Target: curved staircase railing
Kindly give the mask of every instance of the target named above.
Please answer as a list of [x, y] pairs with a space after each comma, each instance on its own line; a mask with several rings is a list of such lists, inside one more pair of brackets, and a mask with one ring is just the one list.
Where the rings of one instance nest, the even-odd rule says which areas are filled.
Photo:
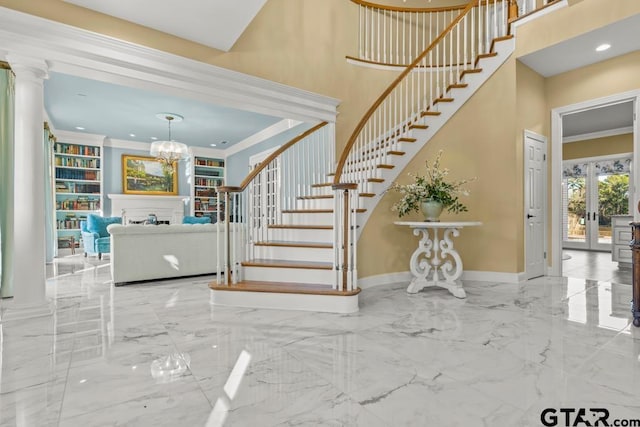
[[388, 166], [388, 157], [399, 151], [399, 144], [403, 142], [413, 142], [409, 132], [413, 129], [429, 127], [425, 118], [439, 115], [439, 104], [452, 101], [451, 91], [465, 87], [464, 76], [468, 73], [480, 72], [476, 65], [480, 58], [492, 55], [493, 41], [507, 35], [508, 0], [472, 0], [410, 65], [406, 67], [373, 104], [358, 123], [340, 156], [334, 178], [334, 184], [345, 183], [357, 183], [361, 192], [370, 194], [372, 183], [380, 182], [380, 170]]
[[368, 63], [398, 66], [406, 66], [432, 43], [434, 38], [443, 30], [465, 9], [465, 5], [435, 8], [411, 8], [380, 5], [361, 0], [350, 0], [358, 5], [358, 56], [346, 58]]
[[218, 221], [218, 237], [217, 284], [232, 285], [242, 280], [240, 267], [243, 262], [256, 258], [259, 244], [270, 241], [273, 229], [283, 224], [283, 216], [299, 209], [301, 201], [312, 200], [314, 185], [326, 182], [333, 169], [335, 162], [335, 126], [326, 122], [322, 122], [297, 136], [278, 148], [257, 165], [237, 187], [226, 186], [218, 187], [218, 210], [224, 221]]
[[342, 250], [337, 258], [344, 275], [343, 281], [349, 286], [357, 286], [356, 223], [355, 213], [362, 196], [374, 196], [374, 186], [384, 182], [383, 171], [394, 167], [391, 157], [405, 155], [402, 144], [416, 143], [413, 133], [429, 127], [429, 120], [440, 115], [441, 104], [454, 102], [453, 92], [470, 86], [465, 81], [465, 74], [483, 72], [478, 66], [479, 59], [497, 56], [493, 50], [495, 41], [508, 38], [508, 17], [510, 4], [508, 0], [471, 0], [438, 36], [406, 67], [373, 104], [358, 123], [340, 155], [333, 180], [333, 187], [336, 192], [334, 211], [334, 228], [346, 230], [342, 234], [348, 238], [343, 241], [337, 240], [334, 244]]

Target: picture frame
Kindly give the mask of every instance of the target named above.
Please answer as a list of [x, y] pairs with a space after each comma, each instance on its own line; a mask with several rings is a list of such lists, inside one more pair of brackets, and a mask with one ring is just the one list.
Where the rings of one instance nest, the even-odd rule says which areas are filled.
[[178, 195], [178, 172], [177, 161], [171, 164], [167, 164], [161, 160], [153, 157], [122, 154], [122, 180], [123, 194], [154, 195]]

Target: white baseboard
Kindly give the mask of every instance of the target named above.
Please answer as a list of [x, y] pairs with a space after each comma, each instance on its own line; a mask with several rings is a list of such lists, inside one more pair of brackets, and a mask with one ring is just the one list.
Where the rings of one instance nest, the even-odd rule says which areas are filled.
[[358, 288], [364, 289], [380, 285], [386, 285], [395, 283], [404, 282], [409, 283], [412, 277], [411, 273], [408, 271], [403, 272], [399, 272], [377, 275], [358, 279]]
[[[516, 273], [495, 272], [485, 271], [463, 271], [462, 280], [484, 281], [489, 282], [512, 283], [518, 283], [526, 280], [524, 272]], [[412, 275], [410, 271], [404, 271], [378, 275], [358, 279], [358, 287], [364, 289], [380, 285], [387, 285], [395, 283], [404, 282], [408, 283], [412, 280]]]
[[495, 272], [485, 271], [464, 271], [462, 277], [463, 280], [483, 281], [489, 282], [512, 283], [518, 283], [526, 280], [524, 272], [516, 273]]

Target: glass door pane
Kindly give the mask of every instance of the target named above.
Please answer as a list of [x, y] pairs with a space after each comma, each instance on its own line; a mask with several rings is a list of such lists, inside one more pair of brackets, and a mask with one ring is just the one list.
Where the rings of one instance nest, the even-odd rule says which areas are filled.
[[597, 178], [597, 206], [594, 210], [597, 214], [597, 246], [611, 245], [611, 215], [625, 215], [629, 213], [629, 173], [618, 173], [620, 174], [600, 175]]
[[586, 205], [587, 202], [586, 197], [587, 193], [586, 184], [586, 177], [581, 176], [579, 177], [571, 177], [565, 178], [565, 186], [567, 193], [567, 199], [566, 238], [565, 243], [568, 243], [575, 248], [577, 244], [587, 244]]

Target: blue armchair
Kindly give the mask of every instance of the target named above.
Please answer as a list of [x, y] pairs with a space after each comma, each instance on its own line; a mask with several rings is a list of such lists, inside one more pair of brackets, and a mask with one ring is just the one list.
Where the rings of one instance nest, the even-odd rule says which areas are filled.
[[211, 223], [211, 218], [208, 216], [203, 216], [199, 217], [193, 216], [184, 216], [182, 222], [184, 224], [207, 224]]
[[81, 221], [80, 224], [84, 248], [85, 257], [89, 254], [93, 255], [97, 254], [99, 259], [101, 259], [103, 253], [110, 253], [110, 236], [107, 230], [107, 226], [111, 224], [120, 224], [122, 221], [121, 217], [103, 217], [93, 214], [89, 214], [86, 221]]

